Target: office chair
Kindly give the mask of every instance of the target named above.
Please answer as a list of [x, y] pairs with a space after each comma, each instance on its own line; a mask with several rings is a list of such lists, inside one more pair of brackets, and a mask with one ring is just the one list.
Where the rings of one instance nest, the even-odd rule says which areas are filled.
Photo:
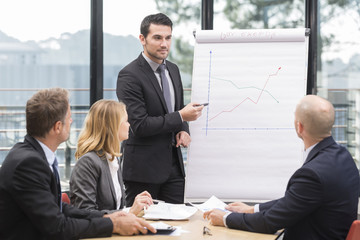
[[355, 220], [352, 224], [348, 233], [346, 240], [360, 240], [360, 220]]

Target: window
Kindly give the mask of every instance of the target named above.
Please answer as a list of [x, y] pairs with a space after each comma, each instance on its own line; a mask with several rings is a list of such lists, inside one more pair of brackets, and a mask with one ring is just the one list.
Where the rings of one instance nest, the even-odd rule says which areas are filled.
[[217, 1], [214, 7], [214, 30], [227, 29], [257, 29], [280, 28], [288, 28], [305, 27], [305, 0], [284, 0], [256, 1], [249, 1], [239, 0], [237, 1], [227, 0]]
[[[116, 89], [117, 78], [119, 71], [129, 63], [138, 57], [142, 50], [142, 46], [139, 41], [140, 27], [141, 22], [146, 15], [157, 13], [155, 1], [151, 0], [140, 0], [126, 3], [116, 0], [110, 0], [108, 1], [104, 1], [103, 12], [104, 47], [104, 98], [117, 100]], [[135, 12], [137, 14], [128, 14]]]
[[70, 174], [70, 165], [74, 163], [74, 152], [79, 131], [82, 126], [89, 104], [89, 76], [90, 6], [90, 2], [85, 0], [73, 1], [66, 0], [54, 1], [39, 0], [37, 1], [15, 0], [0, 3], [0, 135], [0, 166], [8, 152], [16, 142], [22, 141], [26, 133], [25, 110], [26, 101], [40, 88], [61, 87], [69, 89], [73, 122], [69, 140], [58, 147], [57, 154], [61, 179], [64, 183], [65, 189], [69, 187], [66, 181]]
[[331, 1], [331, 4], [324, 0], [319, 0], [319, 21], [318, 56], [317, 83], [318, 95], [322, 96], [328, 99], [333, 103], [336, 112], [335, 119], [335, 125], [333, 129], [333, 135], [336, 141], [348, 148], [358, 165], [359, 162], [360, 121], [360, 83], [359, 79], [360, 73], [360, 42], [357, 40], [360, 39], [360, 6], [359, 1], [354, 0], [346, 1]]

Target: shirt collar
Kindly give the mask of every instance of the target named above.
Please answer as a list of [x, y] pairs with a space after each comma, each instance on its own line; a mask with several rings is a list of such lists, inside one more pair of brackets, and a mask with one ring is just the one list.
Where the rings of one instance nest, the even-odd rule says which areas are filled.
[[47, 160], [49, 164], [49, 165], [53, 165], [55, 158], [55, 153], [51, 150], [43, 143], [37, 139], [35, 138], [38, 143], [39, 143], [43, 150], [45, 154]]
[[110, 166], [115, 169], [117, 170], [119, 169], [119, 165], [117, 160], [116, 157], [111, 161], [110, 158], [111, 160], [111, 156], [110, 154], [106, 152], [105, 154], [109, 165]]
[[318, 143], [315, 144], [311, 146], [306, 149], [305, 148], [303, 162], [305, 162], [310, 152]]
[[[145, 55], [143, 51], [142, 54], [142, 55], [148, 63], [154, 72], [156, 72], [158, 68], [158, 67], [161, 65], [157, 63], [152, 60]], [[166, 61], [164, 59], [163, 64], [167, 65], [166, 64]]]

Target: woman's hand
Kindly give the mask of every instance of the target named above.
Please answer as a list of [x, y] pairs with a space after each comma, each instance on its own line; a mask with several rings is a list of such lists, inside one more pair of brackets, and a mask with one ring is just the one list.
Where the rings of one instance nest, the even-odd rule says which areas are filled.
[[152, 198], [150, 194], [146, 191], [144, 191], [136, 196], [133, 204], [129, 211], [129, 212], [134, 214], [137, 215], [144, 209], [146, 209], [151, 205], [153, 204]]

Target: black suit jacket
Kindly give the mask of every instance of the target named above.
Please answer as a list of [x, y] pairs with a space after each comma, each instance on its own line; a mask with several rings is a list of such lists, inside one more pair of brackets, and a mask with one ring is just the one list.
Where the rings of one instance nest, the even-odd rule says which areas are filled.
[[111, 220], [107, 218], [103, 218], [103, 213], [99, 212], [92, 212], [85, 210], [80, 210], [65, 203], [62, 204], [63, 212], [61, 212], [58, 203], [57, 186], [55, 178], [50, 168], [44, 153], [38, 142], [31, 136], [27, 135], [23, 143], [17, 143], [8, 154], [0, 170], [0, 239], [75, 239], [98, 236], [111, 236], [113, 227]]
[[357, 213], [359, 193], [359, 173], [354, 161], [349, 153], [346, 149], [335, 142], [332, 137], [328, 137], [316, 145], [310, 152], [305, 162], [301, 168], [296, 171], [290, 179], [284, 197], [277, 200], [271, 201], [260, 205], [260, 212], [253, 214], [245, 214], [233, 213], [228, 216], [226, 222], [229, 227], [256, 232], [267, 233], [273, 233], [280, 229], [285, 228], [285, 232], [284, 239], [298, 240], [323, 239], [345, 239], [351, 224], [357, 217]]
[[[176, 112], [184, 107], [183, 100], [183, 89], [178, 66], [166, 60], [166, 64], [173, 83], [175, 95], [175, 112], [169, 113], [168, 112], [163, 94], [156, 77], [153, 71], [148, 63], [141, 54], [138, 58], [122, 69], [119, 73], [117, 83], [117, 95], [118, 99], [126, 104], [128, 116], [132, 131], [130, 131], [129, 138], [124, 145], [123, 179], [129, 181], [144, 182], [157, 184], [165, 182], [170, 175], [172, 163], [172, 138], [180, 131], [184, 131], [189, 132], [188, 124], [182, 121], [180, 114]], [[180, 149], [178, 147], [177, 152], [183, 175], [185, 176], [182, 157]]]

